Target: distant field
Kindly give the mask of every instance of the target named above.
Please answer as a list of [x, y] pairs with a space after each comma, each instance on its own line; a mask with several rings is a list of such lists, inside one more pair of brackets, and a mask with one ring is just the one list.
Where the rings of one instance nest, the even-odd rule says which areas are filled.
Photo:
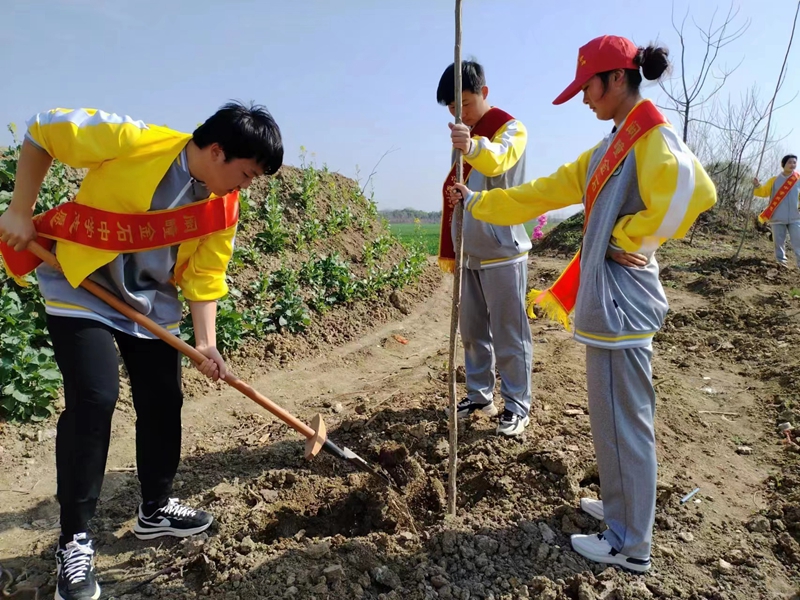
[[438, 254], [439, 237], [439, 225], [432, 223], [424, 223], [417, 225], [410, 223], [398, 223], [389, 225], [393, 235], [401, 241], [409, 241], [418, 239], [423, 243], [429, 255], [434, 255]]
[[[423, 223], [418, 226], [412, 223], [396, 223], [390, 225], [390, 229], [393, 235], [402, 241], [408, 241], [418, 239], [424, 243], [426, 249], [430, 255], [435, 255], [438, 253], [439, 241], [439, 225], [432, 223]], [[529, 236], [532, 234], [535, 224], [531, 222], [524, 224]], [[549, 223], [545, 228], [546, 232], [550, 227]], [[417, 233], [417, 227], [420, 227]]]

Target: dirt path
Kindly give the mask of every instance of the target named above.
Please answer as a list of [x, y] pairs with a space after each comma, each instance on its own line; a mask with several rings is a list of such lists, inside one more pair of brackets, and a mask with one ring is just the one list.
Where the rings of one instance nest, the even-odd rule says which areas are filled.
[[[318, 358], [297, 362], [287, 368], [274, 370], [247, 382], [271, 399], [306, 422], [316, 413], [333, 414], [352, 411], [354, 404], [365, 405], [371, 412], [388, 399], [392, 390], [407, 389], [428, 378], [427, 373], [442, 367], [446, 356], [437, 357], [437, 352], [446, 347], [449, 334], [449, 309], [451, 288], [444, 282], [433, 295], [402, 320], [390, 322], [359, 339], [328, 351]], [[23, 426], [16, 437], [10, 426], [4, 437], [0, 482], [0, 559], [22, 554], [32, 543], [51, 538], [57, 527], [58, 507], [55, 500], [54, 421], [43, 426]], [[219, 445], [250, 415], [271, 422], [272, 430], [287, 429], [288, 438], [301, 439], [262, 408], [226, 385], [220, 384], [213, 393], [186, 401], [183, 413], [184, 436], [183, 445], [184, 454]], [[100, 503], [107, 502], [119, 493], [119, 480], [130, 480], [135, 461], [134, 414], [130, 403], [121, 401], [115, 414], [105, 482]], [[394, 335], [408, 341], [403, 345]]]
[[[667, 327], [656, 344], [654, 374], [658, 392], [657, 419], [660, 470], [654, 571], [644, 579], [605, 573], [568, 550], [568, 533], [596, 530], [598, 525], [575, 510], [578, 498], [599, 492], [587, 415], [583, 349], [552, 323], [534, 319], [534, 401], [532, 425], [520, 441], [499, 440], [488, 419], [473, 419], [461, 434], [460, 518], [444, 523], [441, 504], [446, 467], [445, 372], [449, 321], [450, 278], [445, 278], [438, 290], [403, 319], [390, 322], [355, 341], [252, 379], [249, 383], [305, 421], [322, 412], [333, 438], [374, 459], [388, 440], [408, 449], [408, 480], [424, 482], [407, 494], [416, 526], [377, 506], [384, 499], [362, 476], [324, 456], [305, 463], [299, 437], [252, 402], [225, 386], [185, 403], [183, 457], [175, 492], [214, 511], [218, 521], [210, 540], [148, 547], [129, 533], [137, 500], [132, 409], [124, 401], [116, 413], [107, 476], [96, 523], [105, 588], [116, 597], [194, 598], [201, 594], [217, 598], [571, 598], [791, 598], [798, 586], [767, 531], [777, 524], [747, 528], [767, 504], [767, 480], [778, 472], [783, 454], [769, 407], [775, 387], [754, 378], [726, 342], [738, 333], [701, 324], [702, 314], [724, 309], [680, 279], [667, 289], [673, 315], [694, 315], [695, 319]], [[0, 561], [17, 570], [28, 569], [30, 584], [51, 585], [52, 546], [57, 530], [52, 423], [3, 431], [0, 439]], [[531, 264], [530, 286], [551, 280], [566, 261], [536, 257]], [[738, 299], [740, 305], [760, 302], [780, 287], [769, 281]], [[680, 505], [679, 498], [698, 486], [701, 491], [692, 502]], [[176, 568], [150, 581], [153, 574]]]

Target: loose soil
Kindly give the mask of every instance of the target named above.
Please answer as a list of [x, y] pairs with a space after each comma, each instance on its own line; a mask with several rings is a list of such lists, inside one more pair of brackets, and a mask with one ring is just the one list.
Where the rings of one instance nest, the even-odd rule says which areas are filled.
[[[195, 389], [184, 408], [183, 458], [175, 485], [177, 496], [216, 515], [210, 534], [184, 540], [139, 541], [130, 533], [139, 497], [135, 468], [133, 409], [124, 395], [115, 415], [107, 474], [93, 531], [98, 543], [98, 570], [105, 598], [387, 599], [615, 599], [678, 598], [696, 600], [798, 598], [800, 593], [800, 443], [795, 432], [780, 434], [779, 423], [800, 424], [800, 271], [776, 268], [766, 238], [747, 243], [741, 261], [731, 262], [736, 240], [700, 233], [693, 246], [673, 241], [659, 255], [671, 311], [655, 342], [659, 476], [653, 569], [643, 577], [591, 564], [569, 549], [569, 534], [598, 531], [603, 525], [578, 510], [579, 499], [600, 494], [587, 412], [583, 348], [555, 324], [542, 319], [531, 320], [534, 348], [532, 423], [522, 438], [498, 439], [491, 419], [474, 417], [460, 429], [458, 516], [445, 518], [448, 453], [446, 364], [452, 279], [430, 270], [416, 288], [353, 310], [330, 311], [307, 336], [288, 337], [272, 356], [245, 357], [238, 365], [252, 385], [305, 421], [321, 412], [334, 442], [382, 465], [402, 490], [392, 493], [376, 479], [324, 454], [306, 462], [301, 437], [232, 389], [186, 376]], [[13, 574], [16, 598], [52, 597], [58, 517], [53, 453], [55, 420], [33, 425], [1, 427], [0, 444], [0, 563]], [[559, 255], [531, 255], [528, 285], [539, 288], [551, 282], [567, 262], [559, 245]], [[680, 499], [699, 486], [700, 491], [685, 504]]]

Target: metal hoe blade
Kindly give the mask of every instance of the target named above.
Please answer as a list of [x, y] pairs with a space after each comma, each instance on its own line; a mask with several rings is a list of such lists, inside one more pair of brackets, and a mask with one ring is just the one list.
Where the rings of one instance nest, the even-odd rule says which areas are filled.
[[332, 455], [349, 462], [359, 470], [363, 472], [369, 473], [379, 478], [387, 485], [394, 490], [400, 492], [400, 490], [396, 483], [377, 465], [372, 465], [348, 448], [346, 447], [342, 449], [337, 446], [329, 440], [326, 440], [322, 448]]

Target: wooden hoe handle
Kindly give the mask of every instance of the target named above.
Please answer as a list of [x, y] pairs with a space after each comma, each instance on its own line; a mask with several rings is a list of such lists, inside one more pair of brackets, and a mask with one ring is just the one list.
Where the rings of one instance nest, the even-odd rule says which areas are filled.
[[[317, 454], [326, 440], [326, 430], [320, 414], [314, 418], [315, 429], [307, 425], [238, 378], [229, 371], [223, 381], [263, 407], [306, 438], [306, 459], [311, 458]], [[202, 353], [130, 306], [91, 280], [85, 278], [80, 285], [94, 295], [128, 318], [140, 325], [185, 355], [197, 364], [202, 363], [206, 358]], [[26, 249], [52, 267], [61, 270], [60, 264], [55, 256], [33, 240]]]

